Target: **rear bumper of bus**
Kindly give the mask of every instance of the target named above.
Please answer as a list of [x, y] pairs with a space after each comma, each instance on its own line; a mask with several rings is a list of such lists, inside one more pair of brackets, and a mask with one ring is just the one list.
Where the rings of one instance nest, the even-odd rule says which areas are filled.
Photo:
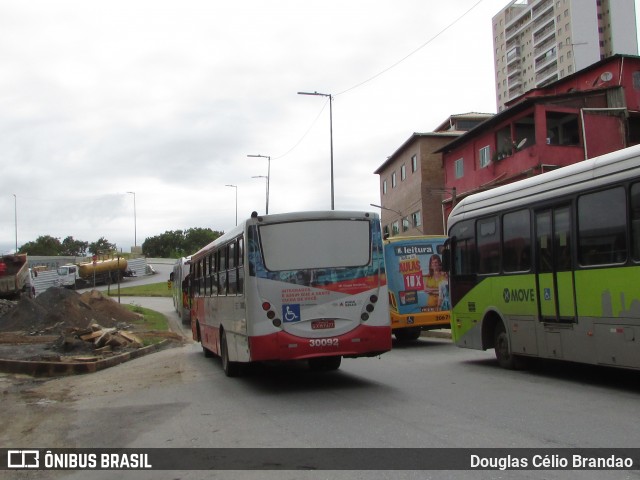
[[450, 328], [450, 311], [443, 311], [424, 313], [419, 313], [411, 315], [405, 314], [399, 314], [392, 311], [390, 313], [392, 330], [407, 328], [419, 327], [423, 330], [446, 328]]
[[379, 327], [361, 325], [352, 331], [339, 336], [318, 338], [305, 338], [292, 335], [285, 332], [280, 332], [263, 336], [249, 338], [251, 361], [280, 361], [297, 360], [327, 356], [359, 357], [376, 356], [391, 350], [392, 345], [391, 330], [389, 326]]

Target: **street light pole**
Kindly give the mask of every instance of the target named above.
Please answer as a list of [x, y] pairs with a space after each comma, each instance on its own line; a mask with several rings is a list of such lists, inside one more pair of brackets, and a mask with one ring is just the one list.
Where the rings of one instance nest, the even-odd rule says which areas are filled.
[[228, 184], [224, 186], [236, 188], [235, 189], [235, 225], [237, 226], [238, 222], [237, 224], [238, 213], [237, 215], [238, 209], [237, 195], [237, 191], [238, 187], [235, 185]]
[[267, 189], [267, 201], [266, 212], [268, 212], [268, 179], [269, 181], [268, 176], [252, 176], [252, 178], [264, 178], [266, 179]]
[[15, 253], [19, 252], [18, 251], [18, 244], [17, 223], [17, 198], [16, 194], [13, 194], [14, 198], [14, 213], [15, 233]]
[[269, 210], [269, 202], [270, 180], [270, 163], [271, 157], [269, 156], [259, 154], [257, 155], [253, 155], [249, 154], [251, 155], [247, 155], [247, 157], [260, 158], [266, 158], [268, 161], [268, 170], [266, 178], [266, 209], [265, 214], [267, 214], [268, 216]]
[[334, 169], [333, 146], [332, 121], [332, 103], [333, 97], [331, 94], [327, 94], [316, 92], [298, 92], [298, 94], [303, 95], [318, 96], [329, 97], [330, 115], [330, 155], [331, 169], [330, 167], [331, 175], [331, 210], [334, 210]]
[[133, 196], [134, 210], [134, 247], [137, 247], [137, 224], [136, 203], [136, 193], [129, 190], [128, 194], [132, 194]]

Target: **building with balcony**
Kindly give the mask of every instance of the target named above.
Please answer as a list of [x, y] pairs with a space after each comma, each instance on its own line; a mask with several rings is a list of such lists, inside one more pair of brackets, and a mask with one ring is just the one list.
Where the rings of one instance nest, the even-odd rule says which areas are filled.
[[[464, 134], [457, 137], [437, 152], [443, 154], [444, 189], [456, 192], [457, 198], [505, 184], [640, 143], [640, 56], [614, 55], [598, 62], [571, 76], [525, 94], [507, 108]], [[455, 198], [443, 200], [443, 208], [446, 217], [454, 204]]]
[[493, 38], [497, 112], [504, 110], [509, 102], [530, 90], [548, 85], [615, 54], [638, 55], [637, 29], [634, 0], [513, 0], [493, 18]]

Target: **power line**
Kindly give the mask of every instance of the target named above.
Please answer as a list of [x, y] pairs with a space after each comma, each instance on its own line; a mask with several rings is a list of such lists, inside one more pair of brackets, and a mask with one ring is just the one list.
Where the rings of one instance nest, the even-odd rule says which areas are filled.
[[318, 114], [315, 118], [311, 124], [302, 136], [288, 151], [281, 155], [273, 158], [276, 160], [282, 158], [286, 156], [290, 153], [304, 140], [311, 130], [315, 125], [320, 117], [320, 116], [326, 107], [327, 103], [331, 100], [327, 99], [320, 110]]
[[[335, 97], [351, 91], [364, 85], [372, 81], [380, 76], [396, 67], [428, 45], [456, 24], [485, 0], [478, 0], [478, 1], [457, 18], [424, 43], [414, 50], [393, 64], [374, 75], [363, 81], [354, 85], [353, 86], [332, 96]], [[286, 152], [278, 157], [274, 157], [274, 159], [279, 159], [284, 157], [291, 153], [306, 137], [318, 120], [321, 114], [324, 110], [329, 100], [327, 100], [318, 114], [309, 127], [299, 140]]]
[[420, 46], [395, 63], [369, 78], [345, 90], [334, 95], [335, 96], [341, 95], [357, 88], [375, 79], [394, 68], [425, 47], [449, 29], [457, 23], [485, 0], [480, 0], [472, 6], [460, 16], [451, 23], [428, 40]]

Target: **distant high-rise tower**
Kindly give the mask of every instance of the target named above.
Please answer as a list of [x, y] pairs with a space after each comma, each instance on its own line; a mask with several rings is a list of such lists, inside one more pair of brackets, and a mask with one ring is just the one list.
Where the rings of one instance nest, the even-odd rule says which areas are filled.
[[506, 102], [534, 88], [542, 87], [614, 54], [638, 55], [637, 29], [635, 11], [635, 0], [513, 0], [493, 18], [494, 52], [497, 110], [503, 110]]

